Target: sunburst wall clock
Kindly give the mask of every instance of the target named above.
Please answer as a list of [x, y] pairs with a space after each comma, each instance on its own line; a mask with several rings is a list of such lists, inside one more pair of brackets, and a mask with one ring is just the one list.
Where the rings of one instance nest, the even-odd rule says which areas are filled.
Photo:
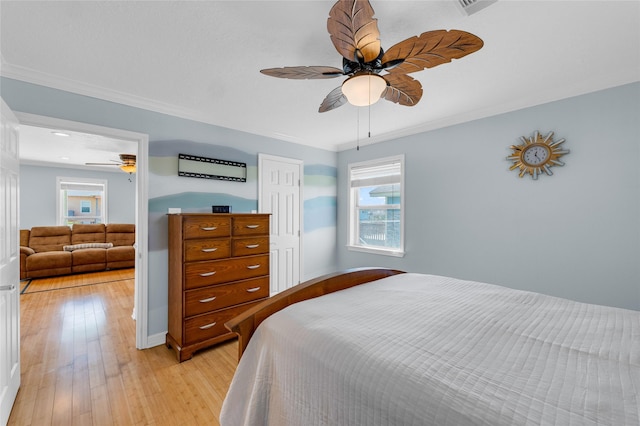
[[506, 158], [514, 162], [510, 170], [518, 169], [521, 178], [528, 174], [535, 180], [540, 176], [543, 172], [550, 176], [552, 175], [551, 167], [556, 166], [563, 166], [564, 164], [560, 159], [563, 155], [568, 154], [569, 150], [564, 149], [560, 146], [565, 142], [565, 138], [557, 141], [552, 140], [555, 133], [551, 132], [546, 136], [542, 136], [537, 130], [531, 138], [521, 137], [522, 145], [511, 145], [512, 154]]

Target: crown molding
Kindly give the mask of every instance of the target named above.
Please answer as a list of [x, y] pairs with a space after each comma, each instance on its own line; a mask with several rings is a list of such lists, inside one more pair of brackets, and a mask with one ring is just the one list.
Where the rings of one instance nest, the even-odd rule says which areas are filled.
[[598, 78], [577, 82], [573, 85], [564, 87], [560, 90], [553, 88], [539, 92], [532, 96], [525, 98], [518, 98], [500, 105], [469, 111], [465, 113], [443, 119], [433, 121], [364, 139], [349, 142], [337, 145], [337, 152], [354, 149], [358, 146], [362, 148], [374, 144], [461, 124], [473, 121], [516, 111], [587, 94], [609, 89], [616, 87], [638, 82], [638, 78], [623, 71], [616, 75], [610, 75], [606, 79]]
[[[52, 75], [24, 67], [17, 66], [6, 62], [0, 52], [0, 76], [85, 96], [91, 97], [124, 105], [137, 108], [216, 126], [223, 127], [218, 123], [212, 121], [209, 116], [196, 111], [129, 94]], [[244, 128], [234, 130], [307, 146], [335, 151], [336, 147], [329, 148], [317, 145], [311, 145], [302, 140], [285, 134], [261, 131], [253, 128]]]
[[1, 63], [0, 70], [1, 76], [29, 83], [108, 101], [133, 107], [182, 118], [210, 124], [216, 124], [205, 119], [202, 114], [198, 112], [153, 100], [73, 80], [45, 73], [28, 68], [14, 65], [6, 62], [0, 54]]

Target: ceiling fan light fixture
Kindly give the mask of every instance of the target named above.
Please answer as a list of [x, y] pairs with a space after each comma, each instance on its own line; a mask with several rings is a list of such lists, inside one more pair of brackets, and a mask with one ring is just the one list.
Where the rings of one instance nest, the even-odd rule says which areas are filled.
[[127, 173], [135, 173], [136, 171], [136, 165], [134, 164], [123, 164], [118, 167], [121, 169], [121, 170]]
[[380, 98], [387, 86], [386, 81], [380, 75], [369, 73], [359, 73], [348, 78], [342, 85], [342, 91], [349, 103], [355, 106], [367, 106], [376, 103]]

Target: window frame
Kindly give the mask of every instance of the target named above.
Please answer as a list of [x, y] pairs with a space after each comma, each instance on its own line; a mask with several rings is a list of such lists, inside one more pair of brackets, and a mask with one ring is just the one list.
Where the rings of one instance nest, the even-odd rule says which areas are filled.
[[[72, 177], [56, 177], [56, 223], [59, 225], [66, 225], [71, 226], [66, 222], [70, 217], [64, 209], [66, 208], [67, 204], [63, 202], [63, 184], [71, 184], [97, 186], [102, 186], [103, 193], [102, 200], [101, 215], [97, 215], [87, 216], [92, 218], [97, 217], [100, 219], [100, 223], [108, 224], [108, 202], [107, 198], [108, 190], [108, 180], [103, 179]], [[90, 213], [94, 206], [90, 205]], [[81, 218], [84, 216], [73, 216], [76, 217]]]
[[[348, 211], [348, 221], [347, 230], [348, 240], [346, 246], [348, 250], [396, 257], [403, 257], [405, 254], [404, 236], [405, 230], [405, 159], [404, 154], [348, 164], [347, 169]], [[354, 170], [360, 170], [396, 164], [399, 163], [400, 173], [397, 184], [400, 183], [400, 200], [399, 204], [386, 204], [374, 206], [366, 206], [367, 208], [386, 209], [399, 209], [400, 233], [400, 243], [398, 248], [366, 246], [358, 243], [360, 234], [359, 231], [359, 211], [363, 207], [358, 204], [359, 199], [358, 192], [360, 188], [366, 187], [371, 185], [352, 187], [353, 175]]]

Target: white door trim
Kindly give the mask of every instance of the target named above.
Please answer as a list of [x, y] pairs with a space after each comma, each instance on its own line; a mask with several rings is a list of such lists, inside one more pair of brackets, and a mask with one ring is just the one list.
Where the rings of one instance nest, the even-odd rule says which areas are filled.
[[150, 347], [148, 339], [148, 194], [148, 151], [149, 138], [147, 134], [71, 121], [50, 117], [18, 112], [14, 112], [20, 124], [94, 134], [112, 138], [128, 140], [138, 143], [138, 148], [136, 160], [136, 238], [137, 254], [135, 272], [136, 276], [135, 283], [134, 308], [136, 324], [136, 348], [143, 349]]
[[20, 298], [19, 271], [20, 267], [19, 232], [19, 186], [20, 182], [19, 169], [19, 123], [13, 112], [5, 102], [0, 97], [0, 127], [2, 147], [0, 154], [0, 170], [2, 185], [2, 222], [2, 257], [0, 261], [0, 424], [7, 424], [21, 384], [20, 321]]
[[263, 186], [261, 171], [263, 168], [263, 161], [266, 160], [278, 161], [298, 165], [300, 169], [299, 204], [299, 224], [300, 228], [299, 245], [299, 270], [300, 282], [302, 282], [304, 275], [303, 267], [304, 261], [303, 245], [304, 229], [304, 199], [303, 195], [304, 189], [304, 162], [301, 160], [267, 154], [262, 153], [258, 153], [258, 212], [264, 213], [263, 208], [262, 192]]

